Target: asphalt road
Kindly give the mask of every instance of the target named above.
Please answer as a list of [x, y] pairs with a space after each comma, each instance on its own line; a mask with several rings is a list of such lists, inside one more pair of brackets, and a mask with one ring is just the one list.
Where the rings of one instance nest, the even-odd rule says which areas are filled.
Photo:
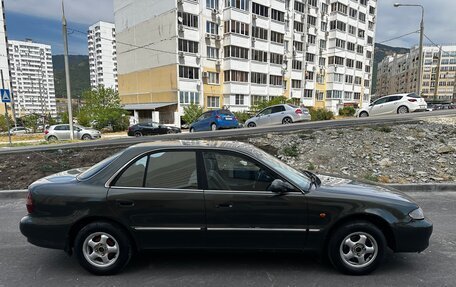
[[25, 212], [24, 200], [0, 200], [0, 286], [158, 286], [237, 286], [396, 286], [455, 286], [456, 278], [456, 192], [422, 193], [410, 193], [422, 206], [429, 218], [434, 222], [435, 228], [431, 241], [430, 248], [421, 254], [390, 254], [382, 267], [370, 276], [356, 277], [341, 275], [328, 265], [319, 263], [315, 256], [308, 254], [299, 254], [261, 252], [239, 253], [195, 252], [152, 252], [138, 256], [130, 264], [120, 275], [109, 277], [97, 277], [89, 274], [80, 267], [74, 257], [69, 257], [61, 251], [44, 249], [28, 244], [18, 229], [18, 222]]
[[367, 125], [390, 124], [413, 122], [424, 118], [435, 117], [456, 116], [456, 110], [441, 110], [443, 111], [424, 112], [399, 115], [393, 115], [362, 118], [352, 118], [340, 120], [325, 121], [298, 123], [287, 125], [270, 126], [264, 127], [224, 130], [213, 132], [209, 132], [187, 133], [147, 137], [135, 138], [126, 138], [107, 140], [103, 140], [51, 145], [47, 145], [23, 147], [4, 148], [0, 149], [0, 154], [25, 152], [32, 151], [41, 151], [54, 150], [66, 148], [104, 147], [120, 145], [132, 145], [143, 142], [162, 140], [184, 140], [207, 139], [220, 139], [255, 135], [276, 132], [287, 132], [311, 130], [329, 128], [337, 128], [359, 126]]

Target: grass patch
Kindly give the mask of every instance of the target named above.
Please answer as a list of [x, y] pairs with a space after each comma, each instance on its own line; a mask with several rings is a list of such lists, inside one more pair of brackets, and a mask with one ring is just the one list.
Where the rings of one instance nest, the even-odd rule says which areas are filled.
[[307, 170], [312, 171], [314, 171], [316, 168], [314, 164], [313, 163], [309, 163], [307, 167]]
[[378, 177], [373, 174], [367, 174], [363, 176], [363, 179], [373, 182], [379, 182], [379, 177]]
[[390, 133], [392, 132], [392, 128], [388, 126], [379, 126], [377, 127], [373, 127], [372, 129], [377, 131], [386, 133]]
[[285, 147], [282, 151], [285, 156], [292, 157], [297, 157], [299, 153], [298, 151], [298, 147], [295, 145], [289, 147]]

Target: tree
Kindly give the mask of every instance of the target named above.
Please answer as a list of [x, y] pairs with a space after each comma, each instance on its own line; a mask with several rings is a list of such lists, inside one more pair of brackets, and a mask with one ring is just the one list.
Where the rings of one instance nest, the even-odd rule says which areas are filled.
[[77, 116], [80, 124], [93, 126], [98, 129], [102, 129], [106, 127], [111, 126], [114, 131], [119, 131], [127, 129], [129, 124], [128, 116], [128, 112], [122, 108], [119, 95], [115, 90], [101, 86], [97, 88], [83, 93], [83, 100], [84, 104]]
[[270, 106], [276, 105], [280, 104], [293, 103], [293, 99], [289, 99], [283, 96], [279, 97], [275, 97], [271, 99], [268, 101], [262, 101], [251, 107], [252, 111], [258, 112]]
[[[4, 115], [0, 115], [0, 131], [3, 132], [7, 131], [8, 127], [7, 126], [6, 116]], [[11, 116], [12, 115], [8, 115], [8, 116], [10, 127], [14, 126], [14, 122]]]
[[203, 108], [198, 105], [194, 104], [190, 104], [190, 105], [184, 107], [184, 115], [183, 113], [182, 119], [185, 123], [190, 124], [197, 120], [200, 115], [204, 112]]
[[30, 129], [35, 133], [37, 129], [39, 119], [40, 119], [39, 115], [35, 114], [30, 114], [21, 118], [22, 122], [24, 126], [25, 127]]

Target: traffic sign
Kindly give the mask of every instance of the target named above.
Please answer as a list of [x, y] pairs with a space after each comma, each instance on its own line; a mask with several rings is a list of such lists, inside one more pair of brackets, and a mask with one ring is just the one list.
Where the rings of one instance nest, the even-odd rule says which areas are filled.
[[6, 89], [0, 89], [0, 93], [1, 97], [3, 103], [10, 103], [11, 101], [11, 99], [10, 90]]

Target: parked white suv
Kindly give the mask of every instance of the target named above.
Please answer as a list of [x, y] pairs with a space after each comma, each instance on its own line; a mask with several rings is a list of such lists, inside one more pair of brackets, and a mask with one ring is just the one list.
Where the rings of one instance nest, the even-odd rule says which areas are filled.
[[402, 114], [415, 112], [422, 111], [426, 111], [427, 107], [427, 104], [424, 99], [414, 93], [409, 93], [405, 94], [398, 94], [386, 96], [379, 99], [370, 104], [368, 108], [357, 109], [356, 117], [364, 117], [384, 115], [393, 114]]

